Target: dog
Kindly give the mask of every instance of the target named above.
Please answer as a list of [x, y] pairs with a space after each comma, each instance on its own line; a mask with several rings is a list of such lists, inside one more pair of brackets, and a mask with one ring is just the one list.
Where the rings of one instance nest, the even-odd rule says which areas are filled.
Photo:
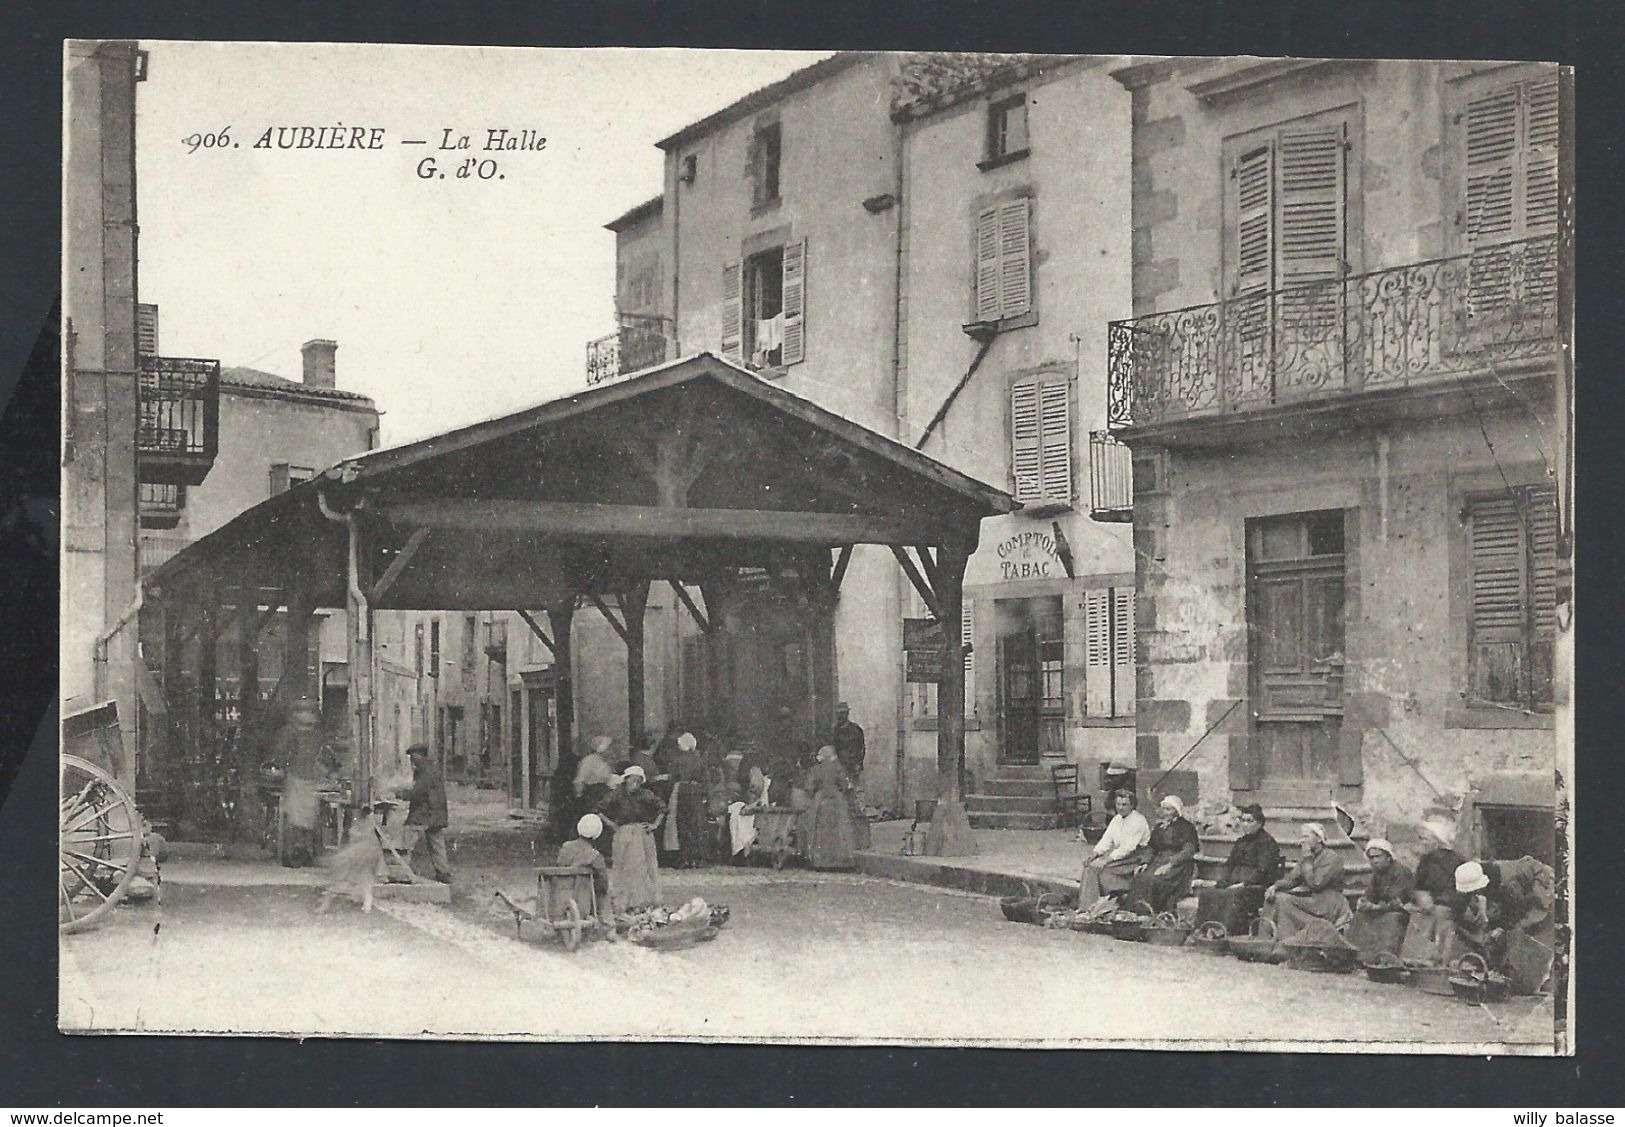
[[370, 823], [356, 833], [353, 840], [333, 853], [325, 862], [326, 879], [317, 913], [325, 913], [338, 895], [358, 896], [363, 912], [371, 912], [373, 905], [373, 891], [384, 856], [383, 846]]

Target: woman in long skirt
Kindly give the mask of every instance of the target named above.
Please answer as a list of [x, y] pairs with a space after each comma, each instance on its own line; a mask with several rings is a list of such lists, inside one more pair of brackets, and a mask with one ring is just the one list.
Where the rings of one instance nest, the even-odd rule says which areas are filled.
[[1139, 905], [1146, 904], [1156, 913], [1174, 910], [1179, 900], [1187, 895], [1195, 869], [1195, 860], [1199, 847], [1199, 836], [1194, 824], [1185, 817], [1182, 800], [1172, 794], [1162, 799], [1158, 809], [1158, 823], [1151, 832], [1149, 843], [1151, 855], [1144, 868], [1134, 879], [1126, 901], [1131, 910], [1139, 910]]
[[852, 820], [850, 797], [851, 781], [831, 745], [819, 749], [814, 766], [806, 773], [804, 786], [811, 797], [810, 806], [799, 820], [806, 840], [801, 843], [803, 856], [813, 869], [851, 869], [854, 865], [855, 833]]
[[658, 798], [643, 788], [644, 770], [633, 765], [623, 773], [621, 786], [613, 792], [601, 810], [602, 821], [614, 830], [612, 865], [610, 876], [610, 898], [616, 914], [658, 903], [660, 899], [655, 832], [666, 814]]
[[1137, 797], [1132, 791], [1120, 790], [1113, 795], [1114, 816], [1083, 867], [1080, 883], [1079, 909], [1098, 912], [1109, 906], [1107, 899], [1118, 900], [1129, 890], [1136, 874], [1149, 859], [1150, 825], [1137, 809]]

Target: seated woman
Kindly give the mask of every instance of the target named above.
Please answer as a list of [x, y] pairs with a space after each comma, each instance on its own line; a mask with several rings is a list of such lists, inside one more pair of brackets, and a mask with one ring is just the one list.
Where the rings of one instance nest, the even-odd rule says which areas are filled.
[[653, 835], [664, 817], [664, 808], [658, 799], [644, 788], [644, 771], [634, 765], [623, 773], [620, 786], [606, 799], [600, 812], [603, 823], [614, 832], [609, 890], [612, 904], [617, 914], [659, 902], [660, 896], [657, 854]]
[[561, 867], [578, 867], [591, 869], [599, 919], [608, 921], [611, 914], [609, 887], [609, 869], [607, 863], [595, 844], [603, 830], [603, 822], [597, 814], [586, 814], [579, 819], [576, 829], [577, 837], [560, 845], [555, 864]]
[[757, 837], [754, 814], [769, 805], [775, 784], [771, 776], [765, 773], [758, 756], [753, 752], [740, 755], [736, 777], [735, 799], [728, 804], [729, 832], [732, 855], [740, 861], [748, 857]]
[[810, 867], [823, 870], [848, 869], [854, 867], [855, 832], [852, 822], [850, 793], [854, 785], [831, 745], [818, 749], [815, 763], [806, 774], [803, 785], [810, 798], [810, 806], [798, 819], [798, 828], [803, 836], [802, 853]]
[[1325, 829], [1317, 823], [1305, 823], [1302, 832], [1302, 857], [1288, 873], [1266, 890], [1265, 900], [1274, 907], [1273, 918], [1277, 939], [1285, 941], [1316, 920], [1325, 921], [1341, 932], [1353, 917], [1342, 889], [1343, 863], [1327, 845]]
[[1553, 914], [1555, 873], [1551, 867], [1529, 855], [1516, 860], [1467, 862], [1458, 868], [1455, 877], [1456, 888], [1466, 899], [1457, 922], [1463, 940], [1483, 955], [1491, 967], [1509, 976], [1515, 993], [1532, 994], [1540, 989], [1550, 971], [1555, 940]]
[[1130, 790], [1118, 790], [1113, 797], [1114, 815], [1105, 832], [1094, 847], [1081, 875], [1079, 907], [1085, 910], [1103, 910], [1129, 890], [1135, 874], [1149, 858], [1150, 825], [1137, 808], [1137, 796]]
[[1241, 835], [1232, 847], [1224, 872], [1213, 888], [1201, 890], [1196, 920], [1199, 924], [1217, 920], [1230, 935], [1245, 935], [1264, 902], [1265, 890], [1278, 876], [1283, 865], [1283, 858], [1278, 844], [1265, 828], [1266, 818], [1261, 806], [1254, 804], [1240, 808]]
[[1184, 804], [1177, 796], [1167, 795], [1160, 801], [1158, 809], [1158, 824], [1152, 828], [1149, 843], [1151, 855], [1146, 865], [1134, 879], [1127, 898], [1128, 906], [1137, 911], [1140, 904], [1149, 905], [1154, 913], [1170, 912], [1188, 892], [1195, 869], [1195, 859], [1199, 846], [1199, 836], [1195, 826], [1184, 815]]
[[1406, 912], [1413, 890], [1413, 878], [1410, 870], [1395, 860], [1393, 847], [1386, 839], [1374, 838], [1367, 843], [1366, 854], [1372, 868], [1371, 880], [1367, 891], [1357, 902], [1348, 935], [1349, 941], [1366, 954], [1396, 954], [1400, 951], [1409, 920]]
[[1400, 953], [1405, 960], [1442, 965], [1451, 965], [1462, 951], [1455, 921], [1455, 910], [1460, 899], [1455, 887], [1455, 872], [1467, 860], [1452, 848], [1454, 829], [1448, 822], [1431, 818], [1421, 825], [1425, 835], [1434, 841], [1434, 847], [1421, 855], [1415, 870], [1411, 900], [1407, 908], [1409, 918]]

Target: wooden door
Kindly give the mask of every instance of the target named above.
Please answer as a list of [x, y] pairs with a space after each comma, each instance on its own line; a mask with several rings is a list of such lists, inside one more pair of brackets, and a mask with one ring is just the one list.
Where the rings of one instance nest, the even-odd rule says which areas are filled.
[[1253, 522], [1249, 529], [1248, 608], [1250, 693], [1256, 768], [1261, 785], [1331, 791], [1338, 778], [1337, 751], [1343, 708], [1344, 627], [1344, 563], [1341, 511], [1288, 516]]
[[1041, 695], [1039, 649], [1038, 637], [1030, 622], [1024, 621], [1000, 638], [998, 650], [1000, 725], [999, 763], [1013, 765], [1034, 765], [1038, 763]]

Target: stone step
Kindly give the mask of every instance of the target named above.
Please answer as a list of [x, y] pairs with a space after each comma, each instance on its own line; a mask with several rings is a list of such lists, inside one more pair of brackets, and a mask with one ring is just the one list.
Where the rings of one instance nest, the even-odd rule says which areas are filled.
[[973, 828], [982, 829], [1049, 830], [1062, 828], [1060, 815], [1054, 814], [1045, 814], [1002, 812], [968, 812], [968, 818]]
[[966, 811], [971, 814], [1008, 812], [1013, 813], [1058, 814], [1053, 796], [974, 794], [965, 796]]
[[1054, 787], [1048, 780], [1012, 779], [996, 777], [978, 781], [978, 793], [989, 795], [1047, 797], [1054, 801]]

